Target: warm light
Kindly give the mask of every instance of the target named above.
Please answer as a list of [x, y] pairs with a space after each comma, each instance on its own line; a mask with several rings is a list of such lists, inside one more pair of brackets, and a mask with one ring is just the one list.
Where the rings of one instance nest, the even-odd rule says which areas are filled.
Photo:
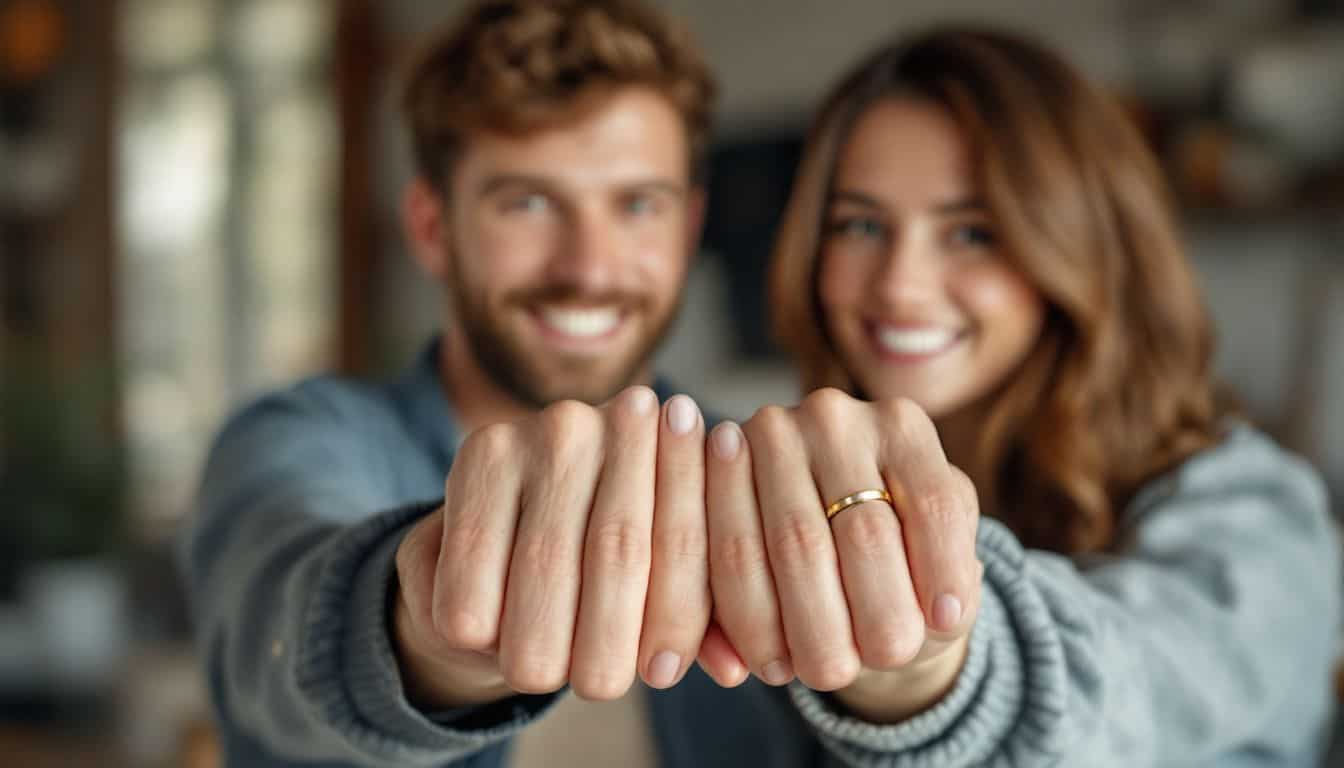
[[0, 5], [0, 73], [7, 82], [23, 84], [35, 80], [48, 72], [55, 63], [64, 47], [65, 37], [65, 21], [59, 9], [49, 0], [15, 0], [7, 5]]

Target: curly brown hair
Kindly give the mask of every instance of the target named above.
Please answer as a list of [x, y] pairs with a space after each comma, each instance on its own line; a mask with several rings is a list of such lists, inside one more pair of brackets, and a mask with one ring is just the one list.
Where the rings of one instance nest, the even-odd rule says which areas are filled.
[[1219, 413], [1210, 377], [1211, 333], [1207, 314], [1179, 240], [1172, 202], [1155, 158], [1125, 112], [1060, 58], [1026, 40], [986, 30], [946, 28], [879, 50], [842, 81], [826, 101], [813, 125], [775, 250], [770, 282], [776, 333], [799, 365], [805, 390], [834, 385], [862, 395], [828, 340], [817, 294], [817, 270], [823, 220], [838, 155], [859, 117], [874, 104], [889, 98], [915, 98], [944, 107], [967, 133], [982, 191], [1011, 258], [1047, 301], [1047, 317], [1039, 340], [1019, 370], [993, 398], [968, 471], [986, 504], [1030, 546], [1073, 554], [1106, 549], [1114, 539], [1116, 515], [1142, 483], [1218, 440]]
[[689, 140], [691, 171], [698, 177], [702, 170], [711, 124], [717, 84], [686, 30], [662, 14], [633, 0], [480, 0], [427, 41], [410, 63], [402, 97], [402, 113], [409, 128], [416, 171], [424, 178], [442, 185], [462, 149], [465, 138], [474, 130], [520, 136], [578, 119], [614, 88], [644, 86], [663, 94], [682, 116]]

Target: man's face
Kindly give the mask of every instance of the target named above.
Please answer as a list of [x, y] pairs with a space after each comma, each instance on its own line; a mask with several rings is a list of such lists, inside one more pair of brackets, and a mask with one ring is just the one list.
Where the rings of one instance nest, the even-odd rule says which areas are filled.
[[564, 398], [600, 403], [639, 377], [676, 312], [699, 219], [700, 197], [690, 186], [687, 136], [677, 111], [660, 95], [645, 89], [618, 90], [573, 123], [522, 138], [482, 134], [471, 136], [451, 178], [447, 215], [448, 283], [458, 327], [483, 371], [501, 388], [526, 405], [539, 406]]

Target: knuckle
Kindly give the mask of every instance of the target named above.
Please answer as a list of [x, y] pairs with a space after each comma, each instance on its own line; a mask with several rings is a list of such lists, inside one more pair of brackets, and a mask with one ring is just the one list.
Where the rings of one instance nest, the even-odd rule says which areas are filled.
[[860, 671], [861, 663], [856, 653], [849, 649], [844, 649], [819, 654], [816, 660], [802, 666], [798, 673], [798, 677], [807, 687], [824, 692], [835, 691], [846, 687], [853, 683]]
[[527, 653], [501, 659], [501, 672], [508, 686], [519, 693], [537, 694], [550, 693], [560, 689], [566, 683], [567, 667], [564, 661], [555, 656], [547, 654]]
[[552, 453], [571, 454], [586, 446], [594, 445], [601, 432], [601, 417], [593, 407], [575, 400], [563, 400], [547, 406], [540, 415], [540, 433], [544, 444]]
[[693, 656], [697, 650], [694, 646], [703, 635], [709, 623], [712, 597], [708, 583], [703, 583], [695, 587], [680, 587], [674, 590], [664, 590], [650, 596], [646, 609], [645, 625], [641, 642], [646, 650], [668, 649], [689, 651]]
[[972, 515], [979, 515], [978, 491], [970, 477], [961, 469], [952, 465], [948, 465], [952, 475], [952, 483], [959, 493], [963, 504]]
[[464, 441], [461, 451], [462, 456], [470, 461], [493, 464], [511, 457], [515, 450], [515, 428], [510, 423], [495, 423], [480, 428], [472, 432]]
[[490, 627], [469, 611], [457, 608], [449, 608], [435, 615], [435, 630], [449, 648], [457, 650], [482, 651], [492, 647], [497, 637]]
[[634, 681], [633, 669], [627, 674], [604, 668], [593, 668], [571, 674], [570, 685], [576, 695], [583, 699], [593, 701], [610, 701], [618, 699], [626, 693]]
[[657, 532], [655, 544], [657, 554], [669, 567], [679, 569], [695, 568], [704, 569], [708, 559], [708, 544], [706, 532], [702, 526], [690, 525], [677, 525]]
[[593, 558], [599, 568], [624, 573], [635, 573], [648, 570], [650, 563], [650, 538], [648, 529], [626, 519], [603, 524], [597, 527], [590, 539], [588, 557]]
[[928, 490], [911, 496], [908, 500], [908, 513], [925, 525], [931, 526], [938, 530], [944, 530], [947, 525], [953, 522], [961, 515], [963, 504], [959, 494], [942, 488]]
[[812, 571], [833, 556], [834, 545], [828, 530], [824, 527], [808, 521], [800, 514], [790, 514], [777, 526], [770, 531], [770, 554], [772, 562], [776, 562], [780, 568], [791, 571]]
[[878, 406], [880, 418], [888, 430], [906, 439], [921, 442], [936, 434], [935, 428], [925, 411], [914, 401], [908, 398], [895, 398], [881, 402]]
[[777, 405], [770, 405], [759, 408], [743, 426], [743, 430], [748, 436], [749, 442], [752, 437], [769, 440], [778, 437], [795, 429], [794, 418], [788, 409]]
[[443, 556], [450, 562], [470, 562], [476, 559], [475, 554], [488, 549], [493, 542], [491, 533], [477, 514], [463, 513], [455, 516], [445, 529], [443, 539]]
[[887, 554], [887, 550], [893, 539], [893, 533], [897, 530], [890, 509], [884, 504], [879, 508], [872, 504], [865, 504], [862, 508], [851, 510], [839, 519], [834, 527], [853, 551], [866, 559], [874, 559]]
[[516, 556], [522, 556], [522, 563], [536, 573], [542, 584], [556, 583], [560, 580], [571, 577], [577, 568], [571, 548], [567, 541], [555, 531], [544, 531], [526, 538], [518, 544]]
[[713, 564], [738, 583], [756, 581], [768, 568], [767, 556], [763, 543], [759, 537], [748, 534], [738, 534], [724, 537], [712, 551]]
[[812, 391], [806, 396], [801, 404], [802, 411], [823, 421], [828, 422], [845, 417], [856, 401], [848, 394], [834, 387], [823, 387]]
[[609, 428], [623, 431], [635, 429], [644, 425], [656, 425], [655, 408], [646, 413], [632, 406], [642, 400], [650, 400], [654, 403], [658, 402], [657, 395], [648, 386], [636, 385], [623, 390], [614, 401], [619, 407], [594, 408], [594, 413], [601, 419], [605, 419]]
[[893, 669], [906, 666], [916, 658], [922, 647], [924, 640], [924, 631], [922, 622], [893, 622], [885, 622], [872, 630], [868, 637], [860, 638], [860, 653], [864, 666], [875, 669]]

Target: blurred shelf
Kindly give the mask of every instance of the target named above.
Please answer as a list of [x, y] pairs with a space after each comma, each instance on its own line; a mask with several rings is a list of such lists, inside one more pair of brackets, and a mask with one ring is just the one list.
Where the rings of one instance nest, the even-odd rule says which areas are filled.
[[120, 755], [110, 734], [102, 735], [71, 734], [68, 730], [36, 726], [0, 724], [0, 751], [5, 765], [26, 768], [131, 768]]

